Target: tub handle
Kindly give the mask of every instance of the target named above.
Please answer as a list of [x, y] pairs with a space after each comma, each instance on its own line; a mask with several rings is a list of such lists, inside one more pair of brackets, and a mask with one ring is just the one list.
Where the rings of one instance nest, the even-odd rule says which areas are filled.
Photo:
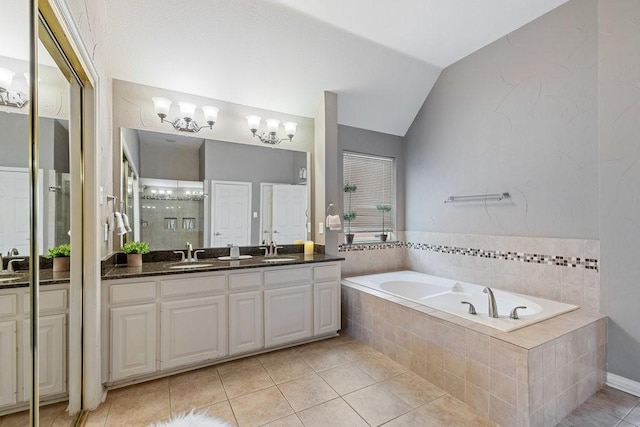
[[462, 301], [461, 304], [468, 304], [469, 306], [469, 308], [468, 313], [472, 315], [477, 315], [476, 310], [473, 304], [469, 302], [465, 301]]
[[527, 309], [527, 307], [525, 306], [518, 306], [514, 308], [513, 308], [511, 312], [510, 317], [512, 319], [519, 319], [519, 317], [517, 311], [519, 309]]

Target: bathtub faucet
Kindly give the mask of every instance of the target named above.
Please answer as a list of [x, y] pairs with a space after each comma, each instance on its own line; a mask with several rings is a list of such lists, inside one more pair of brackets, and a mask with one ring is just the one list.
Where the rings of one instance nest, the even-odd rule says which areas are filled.
[[493, 292], [489, 287], [485, 287], [482, 292], [488, 294], [488, 313], [489, 317], [494, 318], [498, 318], [498, 310], [496, 301]]

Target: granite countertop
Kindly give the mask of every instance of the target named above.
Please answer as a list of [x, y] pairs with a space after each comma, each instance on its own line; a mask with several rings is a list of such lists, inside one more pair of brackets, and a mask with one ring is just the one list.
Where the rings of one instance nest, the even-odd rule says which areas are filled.
[[[40, 269], [39, 276], [40, 274], [40, 285], [48, 285], [68, 283], [70, 279], [70, 271], [60, 272], [55, 272], [51, 269]], [[20, 276], [14, 280], [4, 282], [0, 282], [0, 290], [5, 289], [27, 287], [29, 286], [29, 270], [19, 270], [15, 272], [20, 274]]]
[[[197, 262], [202, 263], [213, 264], [211, 266], [199, 268], [175, 269], [171, 269], [167, 266], [178, 264], [180, 262], [172, 261], [144, 262], [142, 266], [138, 267], [130, 267], [126, 265], [115, 265], [108, 269], [102, 277], [105, 280], [110, 280], [151, 276], [195, 273], [241, 269], [270, 267], [277, 266], [298, 265], [310, 263], [316, 263], [338, 261], [344, 261], [343, 257], [317, 253], [310, 255], [306, 255], [299, 253], [293, 254], [289, 253], [274, 257], [254, 256], [250, 259], [227, 261], [222, 261], [215, 258], [202, 259]], [[279, 258], [296, 259], [292, 261], [283, 261], [265, 262], [264, 259], [276, 259]]]

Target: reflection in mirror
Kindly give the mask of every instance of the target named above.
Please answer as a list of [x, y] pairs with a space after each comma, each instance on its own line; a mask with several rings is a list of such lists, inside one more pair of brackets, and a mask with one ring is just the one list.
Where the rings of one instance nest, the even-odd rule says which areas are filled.
[[223, 247], [228, 245], [253, 246], [274, 241], [279, 244], [291, 244], [295, 241], [308, 239], [310, 192], [308, 168], [308, 153], [284, 149], [220, 141], [140, 130], [121, 129], [121, 142], [129, 163], [139, 174], [139, 204], [132, 199], [133, 206], [131, 216], [140, 218], [132, 228], [140, 229], [140, 239], [149, 242], [153, 250], [168, 249], [182, 249], [188, 240], [196, 247]]

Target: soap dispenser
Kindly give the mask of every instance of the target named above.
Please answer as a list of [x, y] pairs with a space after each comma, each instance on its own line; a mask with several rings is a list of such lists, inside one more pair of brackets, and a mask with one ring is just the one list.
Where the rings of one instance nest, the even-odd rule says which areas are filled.
[[237, 245], [233, 244], [231, 244], [230, 247], [230, 257], [233, 258], [237, 258], [240, 256], [239, 252], [239, 248]]

